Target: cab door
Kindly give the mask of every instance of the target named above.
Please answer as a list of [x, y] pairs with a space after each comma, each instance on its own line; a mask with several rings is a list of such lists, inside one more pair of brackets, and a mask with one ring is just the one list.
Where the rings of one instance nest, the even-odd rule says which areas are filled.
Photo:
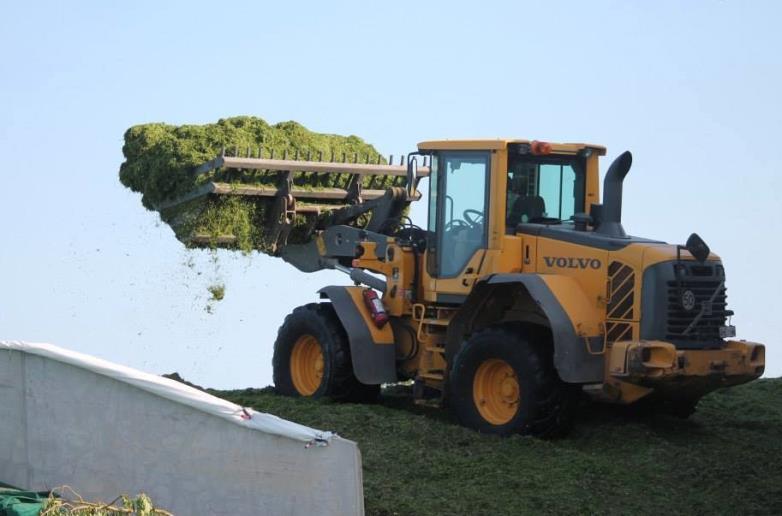
[[469, 292], [480, 270], [487, 249], [487, 220], [489, 197], [489, 184], [492, 154], [488, 151], [441, 151], [433, 161], [433, 174], [431, 175], [427, 254], [427, 272], [431, 279], [430, 286], [435, 288], [426, 297], [435, 302], [461, 302]]

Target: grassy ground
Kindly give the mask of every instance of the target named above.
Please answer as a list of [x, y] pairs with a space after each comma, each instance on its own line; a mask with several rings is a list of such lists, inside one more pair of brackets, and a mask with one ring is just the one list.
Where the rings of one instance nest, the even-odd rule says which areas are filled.
[[339, 404], [279, 397], [268, 389], [213, 392], [229, 400], [321, 429], [333, 430], [359, 444], [363, 457], [366, 510], [368, 515], [457, 514], [782, 514], [782, 379], [770, 379], [711, 394], [700, 403], [697, 413], [685, 422], [665, 415], [631, 414], [612, 407], [589, 405], [583, 407], [578, 426], [568, 439], [550, 442], [520, 436], [504, 439], [484, 435], [456, 426], [446, 411], [416, 407], [404, 398], [389, 392], [378, 405]]
[[456, 426], [446, 411], [416, 407], [400, 396], [388, 395], [377, 405], [354, 405], [285, 398], [273, 394], [270, 389], [216, 392], [226, 399], [318, 428], [332, 430], [360, 445], [364, 466], [364, 491], [367, 514], [660, 514], [782, 514], [782, 379], [771, 379], [715, 393], [703, 399], [696, 414], [686, 422], [669, 416], [632, 413], [607, 406], [586, 405], [574, 434], [564, 440], [550, 442], [521, 436], [503, 439], [481, 434]]

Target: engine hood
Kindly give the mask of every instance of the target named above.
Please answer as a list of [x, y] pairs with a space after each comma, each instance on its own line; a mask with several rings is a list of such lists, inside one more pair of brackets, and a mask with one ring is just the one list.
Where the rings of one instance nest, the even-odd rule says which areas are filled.
[[[674, 261], [678, 259], [691, 261], [696, 259], [685, 248], [671, 244], [647, 244], [645, 247], [642, 260], [644, 269], [661, 262], [670, 261]], [[707, 261], [721, 261], [720, 256], [713, 252], [708, 255]]]

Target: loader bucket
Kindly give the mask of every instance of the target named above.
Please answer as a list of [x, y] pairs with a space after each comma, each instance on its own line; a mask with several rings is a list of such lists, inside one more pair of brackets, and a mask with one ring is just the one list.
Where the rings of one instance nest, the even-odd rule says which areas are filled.
[[[323, 229], [338, 224], [360, 227], [382, 233], [389, 233], [399, 226], [410, 202], [421, 197], [416, 188], [419, 180], [429, 175], [428, 158], [424, 157], [422, 166], [408, 166], [403, 155], [395, 166], [392, 156], [386, 165], [378, 158], [374, 164], [355, 155], [351, 161], [344, 154], [341, 161], [322, 161], [322, 154], [315, 161], [310, 154], [304, 159], [289, 159], [286, 154], [283, 159], [263, 158], [261, 149], [258, 157], [221, 155], [195, 168], [197, 188], [175, 199], [160, 203], [156, 207], [163, 220], [173, 228], [178, 239], [190, 247], [203, 247], [254, 250], [277, 256], [287, 243], [303, 244], [311, 240]], [[410, 186], [409, 170], [416, 170]]]

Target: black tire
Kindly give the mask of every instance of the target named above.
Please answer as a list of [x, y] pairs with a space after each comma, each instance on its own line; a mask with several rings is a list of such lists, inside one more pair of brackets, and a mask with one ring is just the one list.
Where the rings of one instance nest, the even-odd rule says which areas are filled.
[[310, 335], [316, 338], [324, 358], [321, 382], [316, 391], [308, 397], [315, 398], [328, 398], [339, 401], [371, 402], [377, 398], [380, 390], [380, 385], [366, 385], [359, 382], [353, 374], [348, 338], [337, 316], [331, 303], [312, 303], [298, 307], [286, 317], [278, 332], [274, 347], [273, 364], [273, 377], [276, 391], [281, 394], [296, 397], [303, 396], [294, 385], [291, 370], [291, 354], [298, 339], [304, 335]]
[[[563, 383], [554, 370], [550, 349], [542, 343], [532, 344], [520, 328], [502, 327], [491, 327], [474, 334], [456, 355], [449, 376], [449, 405], [461, 424], [485, 433], [508, 435], [519, 433], [547, 438], [561, 437], [568, 433], [573, 423], [573, 414], [576, 402], [576, 388]], [[505, 362], [512, 368], [518, 382], [519, 398], [515, 413], [510, 420], [503, 424], [492, 423], [482, 416], [473, 397], [475, 376], [480, 365], [491, 359], [497, 359]]]

